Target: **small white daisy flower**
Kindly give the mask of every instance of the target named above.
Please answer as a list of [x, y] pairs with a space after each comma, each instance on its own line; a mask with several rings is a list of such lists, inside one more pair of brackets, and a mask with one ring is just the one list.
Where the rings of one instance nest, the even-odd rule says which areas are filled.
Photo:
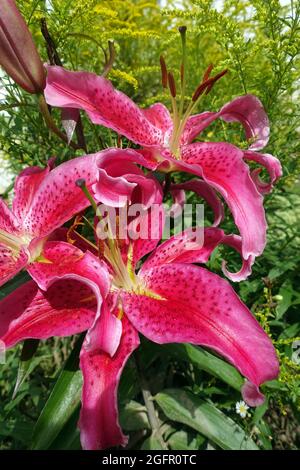
[[236, 413], [240, 415], [242, 418], [246, 418], [247, 414], [247, 409], [248, 411], [249, 407], [244, 401], [240, 401], [236, 403]]

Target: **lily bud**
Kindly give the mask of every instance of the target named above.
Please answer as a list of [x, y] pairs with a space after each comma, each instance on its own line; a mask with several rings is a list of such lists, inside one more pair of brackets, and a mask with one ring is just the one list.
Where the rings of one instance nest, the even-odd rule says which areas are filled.
[[30, 93], [35, 94], [42, 92], [46, 85], [46, 74], [41, 60], [35, 45], [33, 41], [32, 36], [25, 22], [18, 9], [14, 0], [1, 0], [0, 5], [0, 64], [5, 70], [8, 75], [19, 85], [25, 90]]

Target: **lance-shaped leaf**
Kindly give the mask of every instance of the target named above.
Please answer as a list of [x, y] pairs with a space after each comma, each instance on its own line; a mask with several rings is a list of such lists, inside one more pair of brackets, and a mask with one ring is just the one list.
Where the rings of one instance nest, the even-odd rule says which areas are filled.
[[239, 372], [232, 366], [223, 360], [206, 351], [200, 347], [198, 347], [188, 344], [170, 344], [164, 345], [164, 349], [171, 355], [181, 360], [190, 362], [200, 369], [205, 371], [216, 377], [229, 385], [239, 392], [244, 382], [244, 381]]
[[40, 362], [41, 358], [36, 358], [39, 360], [32, 362], [34, 355], [38, 348], [39, 340], [33, 339], [29, 339], [24, 342], [21, 354], [17, 378], [12, 398], [13, 401], [19, 389], [33, 369]]
[[155, 398], [157, 403], [169, 419], [186, 425], [194, 429], [207, 437], [223, 449], [228, 450], [258, 450], [258, 448], [251, 438], [247, 436], [243, 429], [213, 405], [184, 390], [174, 389], [162, 391]]
[[44, 450], [49, 448], [49, 447], [69, 420], [79, 405], [80, 401], [82, 384], [82, 375], [79, 369], [79, 351], [83, 340], [80, 338], [65, 365], [51, 393], [49, 398], [42, 411], [36, 424], [33, 434], [31, 448], [35, 450]]

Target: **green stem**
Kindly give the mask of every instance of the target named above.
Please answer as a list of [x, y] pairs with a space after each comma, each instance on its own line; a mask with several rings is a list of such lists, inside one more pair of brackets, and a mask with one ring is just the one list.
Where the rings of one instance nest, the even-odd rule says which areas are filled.
[[[62, 132], [58, 129], [49, 111], [48, 106], [43, 95], [39, 95], [39, 106], [41, 113], [43, 116], [46, 124], [49, 129], [62, 140], [68, 144], [68, 137]], [[71, 141], [69, 144], [72, 148], [76, 150], [80, 148], [81, 147]]]

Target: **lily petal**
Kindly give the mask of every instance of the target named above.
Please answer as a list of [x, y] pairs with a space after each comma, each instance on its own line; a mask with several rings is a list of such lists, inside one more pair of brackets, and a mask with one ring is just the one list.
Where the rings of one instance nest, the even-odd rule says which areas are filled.
[[243, 160], [243, 152], [231, 144], [225, 143], [195, 143], [185, 147], [183, 154], [184, 163], [192, 165], [195, 171], [195, 164], [199, 165], [198, 173], [204, 180], [218, 191], [225, 199], [233, 215], [236, 224], [240, 232], [243, 242], [242, 252], [243, 256], [246, 260], [251, 256], [258, 256], [263, 252], [266, 242], [266, 230], [267, 226], [263, 206], [263, 199], [261, 195], [257, 190], [255, 185], [249, 173], [249, 169]]
[[259, 406], [263, 404], [265, 399], [264, 395], [260, 392], [259, 388], [254, 384], [248, 381], [246, 381], [242, 387], [242, 394], [245, 401], [250, 406], [255, 407]]
[[80, 188], [75, 185], [76, 180], [80, 178], [84, 178], [88, 187], [96, 181], [97, 167], [97, 162], [99, 158], [99, 154], [91, 154], [89, 155], [76, 158], [59, 165], [46, 176], [38, 187], [32, 199], [30, 208], [23, 222], [24, 231], [35, 237], [45, 237], [62, 225], [77, 213], [88, 207], [90, 203], [85, 196]]
[[198, 179], [194, 179], [184, 183], [172, 185], [171, 188], [172, 191], [176, 190], [180, 190], [191, 191], [195, 192], [197, 195], [206, 200], [206, 201], [212, 209], [214, 213], [214, 221], [213, 226], [218, 226], [222, 221], [224, 217], [224, 208], [222, 202], [210, 185], [205, 182]]
[[202, 113], [189, 117], [185, 126], [181, 139], [181, 143], [184, 145], [190, 143], [211, 123], [218, 118], [218, 113], [217, 113], [207, 111]]
[[46, 168], [36, 167], [38, 166], [29, 167], [25, 169], [20, 173], [16, 179], [14, 187], [14, 195], [12, 207], [12, 211], [21, 223], [26, 216], [29, 210], [34, 196], [40, 185], [45, 178], [53, 167], [54, 163], [54, 158], [49, 160]]
[[[175, 235], [157, 247], [156, 249], [143, 264], [140, 273], [142, 273], [153, 267], [169, 263], [206, 263], [214, 250], [219, 244], [227, 245], [233, 248], [242, 255], [242, 239], [237, 235], [227, 235], [220, 229], [212, 227], [207, 228], [197, 227], [191, 227], [179, 234]], [[222, 264], [222, 268], [225, 275], [231, 280], [235, 282], [239, 282], [247, 278], [251, 273], [251, 268], [254, 261], [254, 257], [249, 257], [247, 261], [243, 259], [242, 267], [240, 271], [236, 273], [232, 273], [227, 270], [225, 260]]]
[[280, 162], [277, 158], [270, 154], [262, 154], [255, 152], [250, 151], [246, 151], [244, 154], [244, 160], [254, 161], [265, 167], [269, 174], [270, 180], [269, 182], [262, 181], [259, 177], [259, 173], [261, 172], [261, 168], [256, 169], [252, 171], [251, 175], [255, 183], [257, 188], [262, 194], [266, 194], [270, 192], [276, 182], [282, 175], [282, 167]]
[[[149, 210], [144, 213], [131, 224], [129, 226], [129, 232], [131, 229], [134, 233], [138, 233], [142, 234], [138, 238], [131, 241], [132, 245], [132, 267], [135, 268], [138, 262], [146, 255], [155, 249], [162, 237], [165, 223], [165, 213], [162, 205], [155, 204], [150, 212]], [[135, 225], [139, 225], [139, 230], [136, 230]]]
[[269, 138], [269, 120], [262, 104], [256, 96], [248, 94], [236, 98], [223, 106], [219, 112], [206, 112], [192, 116], [188, 119], [181, 141], [183, 145], [191, 142], [207, 127], [220, 116], [225, 122], [239, 122], [243, 125], [247, 139], [252, 139], [252, 143], [249, 148], [251, 150], [259, 150], [267, 145]]
[[[103, 336], [98, 334], [98, 330], [97, 321], [100, 316], [103, 299], [105, 299], [110, 289], [110, 277], [106, 265], [95, 256], [88, 251], [84, 253], [74, 246], [63, 242], [56, 242], [52, 241], [45, 244], [42, 255], [44, 260], [41, 262], [34, 262], [29, 266], [28, 271], [31, 276], [42, 290], [47, 290], [55, 282], [64, 279], [73, 279], [81, 282], [88, 286], [94, 294], [97, 304], [94, 322], [87, 335], [87, 343], [96, 349], [101, 348], [105, 350], [109, 353], [115, 348], [114, 343], [107, 348], [107, 344], [102, 342]], [[119, 321], [115, 317], [115, 328], [119, 335], [121, 334]]]
[[18, 288], [6, 297], [0, 303], [0, 337], [7, 348], [11, 347], [19, 342], [29, 338], [44, 339], [54, 336], [67, 336], [79, 333], [88, 329], [93, 323], [97, 306], [95, 299], [90, 289], [82, 283], [75, 280], [66, 279], [54, 284], [45, 292], [40, 289], [34, 281], [30, 281]]
[[100, 168], [98, 171], [98, 181], [92, 187], [93, 192], [94, 194], [95, 200], [103, 204], [113, 207], [124, 207], [131, 199], [132, 194], [134, 189], [137, 185], [136, 183], [130, 183], [125, 177], [121, 176], [113, 177], [107, 174], [105, 170]]
[[152, 202], [151, 194], [155, 189], [153, 181], [145, 176], [144, 172], [135, 164], [140, 164], [147, 168], [152, 168], [152, 164], [141, 154], [135, 150], [127, 149], [122, 150], [118, 149], [111, 149], [99, 155], [98, 164], [99, 167], [97, 181], [92, 187], [96, 201], [115, 207], [122, 207], [128, 202], [132, 202], [131, 199], [135, 192], [134, 189], [140, 187], [139, 193], [141, 196], [140, 200], [133, 202], [145, 203], [146, 206]]
[[14, 277], [19, 271], [25, 267], [28, 261], [28, 255], [26, 251], [22, 248], [18, 253], [14, 253], [10, 248], [4, 245], [0, 241], [0, 286], [1, 286]]
[[270, 133], [269, 122], [267, 115], [261, 102], [256, 96], [249, 94], [235, 98], [233, 101], [224, 105], [220, 111], [219, 114], [222, 119], [227, 122], [241, 122], [244, 127], [247, 140], [252, 138], [253, 142], [248, 149], [252, 150], [259, 150], [266, 146], [268, 142]]
[[0, 230], [2, 230], [8, 233], [15, 234], [19, 233], [20, 226], [19, 222], [17, 218], [10, 209], [4, 201], [4, 200], [0, 198]]
[[181, 233], [173, 236], [157, 247], [156, 249], [143, 264], [140, 273], [157, 266], [169, 263], [206, 263], [209, 259], [212, 252], [222, 241], [224, 237], [224, 233], [223, 230], [215, 228], [190, 227]]
[[172, 197], [173, 201], [173, 203], [170, 209], [170, 213], [173, 218], [177, 218], [182, 212], [184, 205], [186, 202], [186, 195], [184, 190], [182, 189], [178, 189], [177, 190], [176, 185], [172, 185], [170, 189], [170, 193]]
[[147, 118], [155, 127], [160, 129], [164, 133], [171, 133], [173, 128], [173, 121], [168, 109], [161, 103], [156, 103], [148, 108], [143, 110], [144, 114]]
[[137, 293], [124, 291], [121, 295], [124, 311], [136, 329], [149, 339], [160, 344], [175, 342], [187, 342], [212, 348], [227, 359], [252, 383], [258, 387], [264, 382], [275, 378], [278, 374], [278, 362], [275, 350], [270, 339], [248, 309], [240, 300], [228, 282], [216, 275], [200, 267], [175, 263], [156, 267], [143, 271], [142, 276], [145, 287], [144, 292]]
[[[239, 282], [246, 279], [251, 275], [252, 271], [252, 266], [255, 261], [255, 256], [250, 255], [246, 261], [242, 256], [242, 267], [238, 272], [234, 273], [228, 271], [226, 267], [226, 261], [223, 260], [222, 265], [222, 271], [231, 281], [235, 282]], [[243, 243], [241, 237], [237, 235], [232, 234], [230, 235], [225, 235], [222, 241], [222, 243], [229, 246], [233, 248], [237, 251], [242, 255], [242, 249]]]
[[137, 144], [148, 146], [158, 146], [162, 141], [162, 134], [161, 130], [153, 125], [141, 109], [137, 107], [133, 101], [120, 91], [115, 90], [111, 83], [103, 77], [97, 75], [93, 73], [83, 72], [71, 72], [57, 66], [47, 66], [47, 85], [44, 91], [47, 103], [53, 106], [77, 108], [85, 110], [93, 123], [102, 125], [112, 129], [118, 133], [123, 135]]
[[87, 450], [96, 450], [103, 449], [119, 445], [125, 446], [127, 443], [127, 439], [123, 434], [118, 419], [118, 412], [117, 393], [120, 377], [123, 369], [130, 355], [139, 346], [139, 339], [136, 331], [124, 315], [122, 322], [122, 328], [123, 332], [120, 344], [113, 358], [103, 352], [92, 353], [87, 351], [84, 343], [81, 353], [80, 360], [80, 364], [84, 380], [82, 396], [82, 406], [79, 423], [82, 447]]

